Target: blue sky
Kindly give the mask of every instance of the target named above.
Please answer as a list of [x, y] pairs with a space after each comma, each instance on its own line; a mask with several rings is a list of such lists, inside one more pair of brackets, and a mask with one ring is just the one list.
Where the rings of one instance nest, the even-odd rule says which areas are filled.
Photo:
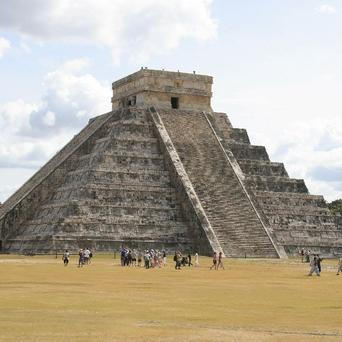
[[0, 202], [4, 200], [66, 143], [91, 117], [110, 110], [111, 82], [146, 66], [150, 68], [202, 73], [214, 76], [214, 94], [212, 104], [214, 110], [227, 113], [233, 125], [247, 129], [253, 144], [265, 145], [272, 160], [284, 162], [291, 177], [304, 178], [311, 194], [324, 194], [327, 201], [342, 197], [342, 104], [341, 100], [342, 70], [342, 1], [290, 0], [247, 1], [211, 0], [72, 0], [13, 0], [0, 2]]

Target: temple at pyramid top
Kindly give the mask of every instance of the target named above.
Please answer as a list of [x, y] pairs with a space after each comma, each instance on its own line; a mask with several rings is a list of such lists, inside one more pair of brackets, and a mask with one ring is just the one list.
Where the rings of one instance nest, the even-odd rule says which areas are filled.
[[112, 110], [134, 106], [146, 108], [153, 105], [159, 108], [168, 109], [201, 110], [211, 110], [211, 104], [210, 102], [212, 94], [211, 87], [212, 89], [213, 78], [209, 76], [192, 73], [174, 72], [159, 70], [141, 69], [139, 71], [112, 83], [113, 94], [112, 101]]

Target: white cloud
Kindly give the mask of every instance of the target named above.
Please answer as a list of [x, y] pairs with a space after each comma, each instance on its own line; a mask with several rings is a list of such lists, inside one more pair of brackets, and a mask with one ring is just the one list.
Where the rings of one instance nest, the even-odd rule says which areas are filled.
[[45, 115], [42, 118], [42, 122], [47, 126], [51, 127], [55, 125], [56, 117], [55, 113], [51, 111], [47, 111]]
[[6, 39], [2, 37], [0, 37], [0, 58], [3, 57], [6, 52], [10, 49], [11, 45], [11, 43]]
[[316, 11], [320, 13], [329, 14], [337, 13], [336, 12], [336, 10], [334, 6], [326, 4], [324, 4], [316, 8]]
[[30, 47], [26, 42], [22, 41], [21, 40], [19, 47], [20, 45], [20, 49], [27, 54], [31, 54], [32, 52], [31, 48]]
[[74, 74], [83, 71], [91, 64], [89, 59], [87, 58], [78, 58], [76, 59], [68, 60], [59, 67], [59, 70], [63, 70], [62, 71]]
[[93, 76], [87, 73], [81, 73], [81, 70], [89, 64], [89, 61], [82, 59], [69, 60], [56, 70], [47, 74], [44, 80], [44, 92], [41, 103], [37, 110], [31, 112], [29, 121], [30, 125], [30, 130], [25, 134], [34, 135], [38, 135], [54, 133], [68, 129], [78, 129], [82, 127], [90, 117], [106, 112], [110, 110], [111, 86], [100, 82]]
[[6, 188], [7, 183], [13, 184], [13, 181], [9, 181], [10, 175], [5, 178], [6, 170], [30, 169], [30, 171], [17, 172], [24, 175], [29, 174], [43, 165], [55, 152], [66, 144], [87, 122], [89, 118], [107, 112], [111, 109], [110, 99], [111, 95], [111, 86], [100, 82], [93, 76], [87, 73], [81, 73], [82, 69], [88, 65], [89, 61], [82, 59], [76, 59], [64, 63], [56, 70], [47, 74], [44, 80], [44, 93], [39, 103], [26, 103], [20, 99], [0, 105], [0, 165], [2, 177], [0, 179], [0, 201], [4, 200], [12, 188]]
[[111, 86], [100, 82], [93, 76], [87, 73], [81, 73], [82, 68], [86, 67], [90, 63], [86, 60], [82, 59], [76, 59], [65, 62], [61, 67], [45, 76], [43, 84], [44, 91], [40, 103], [33, 104], [27, 103], [20, 99], [0, 105], [0, 128], [9, 133], [33, 137], [45, 135], [57, 134], [66, 130], [76, 130], [83, 126], [90, 117], [101, 114], [110, 110]]
[[154, 0], [133, 0], [129, 1], [119, 0], [63, 0], [55, 1], [37, 0], [26, 2], [20, 0], [0, 1], [0, 27], [17, 32], [27, 37], [31, 37], [42, 41], [55, 40], [84, 43], [107, 47], [115, 61], [119, 60], [123, 53], [127, 53], [132, 57], [142, 61], [147, 59], [150, 55], [163, 53], [177, 46], [182, 39], [189, 38], [201, 41], [213, 38], [216, 33], [216, 25], [211, 16], [211, 8], [212, 0], [170, 0], [166, 1]]
[[307, 184], [310, 193], [315, 194], [324, 194], [327, 200], [332, 200], [337, 198], [341, 198], [342, 190], [342, 119], [338, 118], [331, 119], [321, 118], [308, 121], [295, 121], [282, 131], [279, 139], [273, 143], [273, 147], [271, 155], [271, 160], [284, 162], [290, 176], [294, 178], [303, 178]]

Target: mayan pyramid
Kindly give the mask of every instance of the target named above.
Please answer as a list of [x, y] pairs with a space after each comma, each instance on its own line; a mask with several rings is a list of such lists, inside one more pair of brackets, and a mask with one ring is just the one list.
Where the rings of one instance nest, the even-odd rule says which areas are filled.
[[112, 111], [91, 119], [86, 127], [76, 136], [0, 207], [0, 246], [3, 252], [44, 253], [66, 249], [74, 250], [87, 246], [100, 251], [113, 251], [124, 245], [139, 249], [152, 248], [165, 249], [170, 252], [177, 250], [210, 254], [215, 250], [234, 257], [285, 257], [296, 253], [304, 247], [326, 255], [342, 254], [342, 227], [330, 213], [322, 196], [310, 195], [303, 180], [289, 178], [283, 163], [271, 162], [264, 147], [251, 145], [246, 130], [233, 128], [226, 114], [214, 112], [211, 108], [212, 77], [203, 75], [143, 69], [113, 83]]

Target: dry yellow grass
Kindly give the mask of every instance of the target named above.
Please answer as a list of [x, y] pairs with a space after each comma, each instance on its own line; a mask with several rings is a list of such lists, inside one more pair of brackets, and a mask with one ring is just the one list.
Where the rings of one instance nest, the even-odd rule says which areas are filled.
[[108, 255], [95, 256], [92, 265], [76, 268], [76, 257], [72, 257], [68, 267], [63, 267], [60, 256], [57, 260], [50, 256], [38, 257], [26, 257], [2, 255], [0, 259], [0, 341], [153, 341], [171, 342], [180, 341], [342, 341], [342, 275], [336, 276], [335, 261], [323, 261], [324, 270], [321, 277], [307, 277], [308, 265], [295, 260], [273, 260], [225, 259], [226, 270], [209, 271], [210, 259], [201, 257], [201, 268], [185, 268], [180, 271], [174, 270], [171, 258], [167, 267], [162, 269], [124, 268], [119, 266], [119, 260]]

